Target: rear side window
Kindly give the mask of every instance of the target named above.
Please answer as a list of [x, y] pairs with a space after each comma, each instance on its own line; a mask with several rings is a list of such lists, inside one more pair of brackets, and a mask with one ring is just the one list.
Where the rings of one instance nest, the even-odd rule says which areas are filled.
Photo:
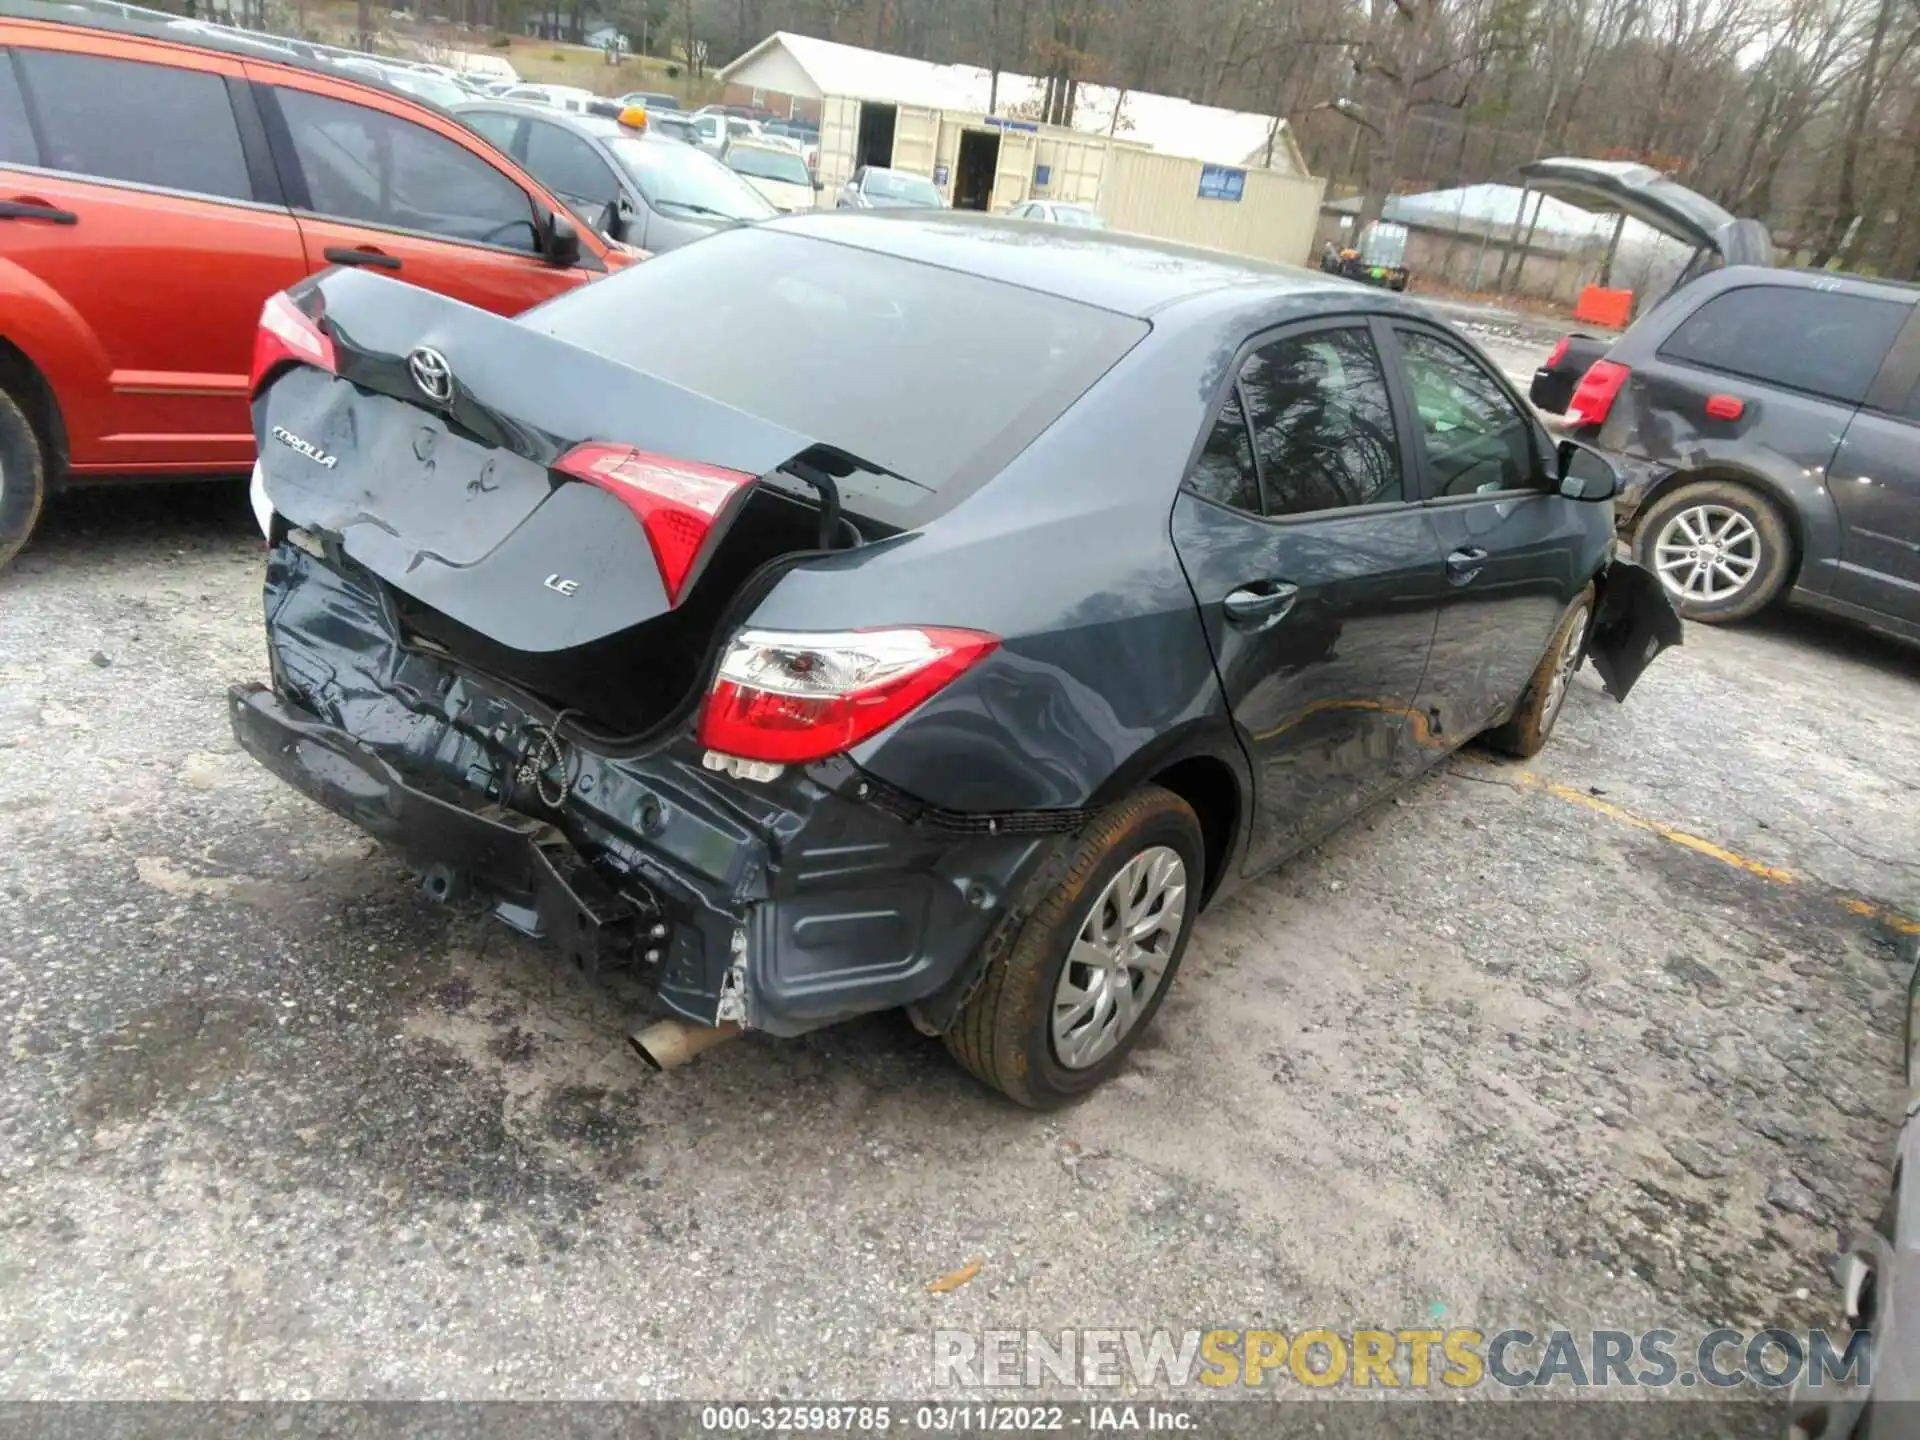
[[1404, 475], [1383, 370], [1368, 331], [1354, 327], [1311, 332], [1282, 339], [1256, 350], [1245, 362], [1240, 376], [1267, 515], [1282, 516], [1402, 500]]
[[771, 421], [903, 477], [880, 495], [848, 494], [848, 506], [885, 523], [913, 525], [938, 508], [927, 503], [933, 492], [992, 474], [1044, 430], [1147, 331], [1138, 319], [984, 278], [848, 246], [749, 226], [716, 234], [556, 298], [521, 319], [561, 339]]
[[18, 49], [13, 52], [28, 109], [38, 122], [41, 164], [54, 170], [225, 198], [250, 199], [252, 192], [239, 132], [222, 75], [161, 65], [59, 52]]
[[1229, 507], [1256, 514], [1260, 511], [1257, 474], [1240, 394], [1237, 384], [1222, 406], [1194, 468], [1188, 487], [1204, 498]]
[[1825, 290], [1751, 285], [1713, 296], [1678, 326], [1659, 349], [1660, 357], [1854, 404], [1862, 402], [1910, 308], [1897, 302]]
[[530, 198], [518, 185], [461, 145], [423, 126], [369, 107], [283, 87], [275, 91], [316, 214], [458, 241], [506, 247], [533, 253], [536, 242]]

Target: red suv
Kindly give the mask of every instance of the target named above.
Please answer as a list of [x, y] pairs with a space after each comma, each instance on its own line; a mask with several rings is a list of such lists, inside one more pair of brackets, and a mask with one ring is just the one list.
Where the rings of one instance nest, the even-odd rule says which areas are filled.
[[246, 474], [255, 455], [248, 405], [249, 360], [266, 297], [329, 265], [367, 265], [482, 308], [511, 315], [627, 261], [500, 152], [437, 109], [266, 44], [181, 25], [89, 17], [83, 24], [7, 17], [0, 24], [0, 566], [26, 542], [50, 484], [102, 475]]

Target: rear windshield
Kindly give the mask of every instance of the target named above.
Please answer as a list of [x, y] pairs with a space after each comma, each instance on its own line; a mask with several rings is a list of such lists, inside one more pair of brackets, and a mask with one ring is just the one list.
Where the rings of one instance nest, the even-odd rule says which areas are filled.
[[1138, 319], [964, 273], [775, 230], [745, 228], [717, 234], [563, 295], [525, 316], [525, 321], [563, 340], [795, 430], [911, 482], [848, 487], [848, 507], [890, 524], [915, 525], [940, 508], [930, 497], [946, 488], [955, 496], [1005, 465], [1147, 332]]
[[939, 192], [930, 182], [920, 177], [883, 170], [874, 170], [867, 173], [863, 186], [863, 192], [874, 198], [906, 201], [929, 206], [938, 206], [941, 202]]
[[726, 152], [725, 163], [741, 175], [804, 186], [810, 186], [812, 181], [801, 156], [795, 153], [756, 148], [736, 147]]

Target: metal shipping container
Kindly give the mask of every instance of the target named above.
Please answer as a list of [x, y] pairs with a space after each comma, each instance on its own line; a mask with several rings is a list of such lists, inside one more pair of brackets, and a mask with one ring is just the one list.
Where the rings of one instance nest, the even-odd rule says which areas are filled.
[[1113, 228], [1293, 264], [1307, 263], [1326, 182], [1323, 178], [1291, 176], [1265, 170], [1206, 165], [1196, 160], [1126, 147], [1116, 147], [1109, 153], [1096, 208]]

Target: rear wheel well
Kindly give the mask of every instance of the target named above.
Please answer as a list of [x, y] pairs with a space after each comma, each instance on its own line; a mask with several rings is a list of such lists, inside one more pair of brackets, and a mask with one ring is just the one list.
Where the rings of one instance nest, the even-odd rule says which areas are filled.
[[1648, 491], [1636, 510], [1633, 537], [1637, 541], [1639, 525], [1654, 506], [1678, 489], [1693, 483], [1715, 482], [1739, 486], [1769, 504], [1780, 517], [1787, 531], [1791, 546], [1787, 585], [1796, 583], [1805, 547], [1805, 537], [1797, 508], [1783, 499], [1768, 486], [1742, 471], [1712, 467], [1695, 470], [1675, 471]]
[[0, 338], [0, 387], [12, 395], [32, 425], [43, 451], [45, 480], [50, 488], [64, 478], [68, 454], [67, 434], [56, 397], [40, 370], [24, 352], [7, 340]]
[[1151, 777], [1151, 782], [1175, 793], [1188, 804], [1199, 820], [1205, 849], [1206, 872], [1201, 903], [1209, 901], [1226, 873], [1237, 834], [1241, 805], [1238, 783], [1231, 767], [1216, 757], [1201, 755], [1176, 762]]

